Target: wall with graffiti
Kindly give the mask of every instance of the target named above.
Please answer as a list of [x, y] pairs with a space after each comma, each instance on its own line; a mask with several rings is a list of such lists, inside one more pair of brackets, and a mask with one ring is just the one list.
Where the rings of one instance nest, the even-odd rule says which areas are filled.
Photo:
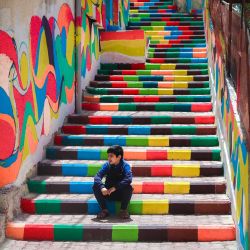
[[47, 1], [39, 0], [34, 3], [29, 0], [23, 0], [21, 4], [19, 0], [3, 1], [0, 7], [10, 13], [12, 22], [1, 23], [0, 34], [0, 98], [1, 102], [0, 107], [0, 187], [13, 183], [19, 184], [24, 180], [27, 173], [36, 162], [41, 159], [44, 145], [49, 142], [52, 133], [56, 131], [62, 122], [66, 115], [74, 111], [75, 75], [75, 56], [74, 35], [75, 29], [73, 0], [67, 1], [59, 0], [55, 0], [48, 4]]
[[209, 60], [216, 91], [216, 102], [219, 108], [221, 114], [223, 125], [224, 134], [226, 141], [228, 153], [230, 157], [230, 170], [231, 180], [230, 180], [234, 198], [235, 200], [235, 220], [238, 230], [238, 235], [239, 241], [243, 249], [248, 249], [248, 167], [249, 155], [247, 151], [246, 144], [242, 131], [239, 125], [236, 108], [233, 105], [232, 97], [229, 90], [230, 86], [226, 83], [225, 74], [225, 66], [224, 62], [225, 52], [224, 40], [222, 34], [215, 34], [213, 24], [210, 18], [210, 13], [206, 7], [205, 13], [206, 33], [208, 44], [208, 48]]

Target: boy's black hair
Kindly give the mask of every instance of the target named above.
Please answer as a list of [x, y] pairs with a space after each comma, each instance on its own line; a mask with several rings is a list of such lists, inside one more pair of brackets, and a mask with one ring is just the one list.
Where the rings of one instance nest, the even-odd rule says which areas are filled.
[[124, 155], [123, 148], [121, 146], [117, 145], [114, 145], [112, 146], [107, 149], [107, 152], [108, 154], [111, 153], [116, 155], [117, 158], [120, 154], [121, 155], [121, 159], [123, 159], [123, 153]]

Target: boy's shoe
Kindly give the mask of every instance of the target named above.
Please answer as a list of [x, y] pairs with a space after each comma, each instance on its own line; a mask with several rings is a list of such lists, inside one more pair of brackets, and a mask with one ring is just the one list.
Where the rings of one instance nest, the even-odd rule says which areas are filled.
[[109, 216], [109, 213], [107, 209], [102, 209], [97, 215], [97, 219], [104, 219]]
[[127, 210], [122, 210], [121, 208], [119, 215], [120, 218], [123, 219], [129, 219], [130, 217], [130, 216]]

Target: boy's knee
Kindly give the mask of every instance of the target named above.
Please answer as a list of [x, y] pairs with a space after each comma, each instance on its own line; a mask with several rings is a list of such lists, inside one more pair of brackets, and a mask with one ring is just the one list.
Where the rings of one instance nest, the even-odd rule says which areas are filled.
[[92, 187], [93, 192], [96, 193], [100, 191], [98, 186], [94, 184]]
[[133, 189], [131, 185], [127, 185], [129, 186], [124, 187], [123, 191], [127, 193], [132, 193], [133, 191]]

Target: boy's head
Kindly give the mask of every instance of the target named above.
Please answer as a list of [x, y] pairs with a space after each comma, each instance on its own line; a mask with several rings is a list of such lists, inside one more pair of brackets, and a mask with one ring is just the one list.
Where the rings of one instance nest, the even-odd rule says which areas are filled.
[[108, 155], [108, 160], [111, 166], [112, 165], [118, 165], [121, 159], [123, 159], [123, 149], [122, 147], [118, 145], [114, 145], [114, 146], [109, 147], [107, 151]]

